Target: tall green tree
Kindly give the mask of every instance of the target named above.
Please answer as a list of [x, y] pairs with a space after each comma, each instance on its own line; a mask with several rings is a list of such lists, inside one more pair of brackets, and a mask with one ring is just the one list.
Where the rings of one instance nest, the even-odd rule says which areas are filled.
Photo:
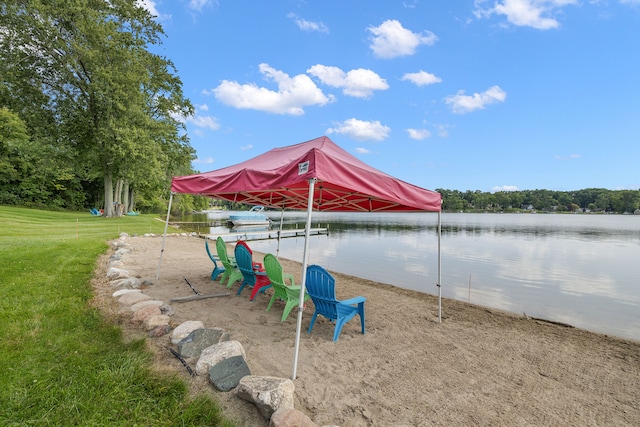
[[5, 107], [0, 107], [0, 202], [11, 202], [12, 193], [10, 189], [19, 179], [23, 163], [23, 159], [19, 152], [19, 147], [27, 143], [29, 139], [25, 123], [14, 113]]
[[187, 140], [180, 118], [193, 114], [193, 108], [182, 92], [182, 84], [171, 61], [149, 52], [150, 46], [159, 44], [164, 31], [148, 12], [132, 0], [93, 0], [40, 1], [8, 0], [0, 8], [1, 54], [3, 79], [5, 83], [4, 96], [18, 97], [25, 108], [37, 97], [46, 99], [47, 109], [53, 112], [60, 137], [55, 141], [77, 155], [74, 173], [95, 174], [103, 179], [105, 216], [114, 216], [114, 195], [127, 208], [132, 194], [141, 177], [158, 185], [165, 184], [174, 171], [170, 167], [187, 168], [194, 153]]

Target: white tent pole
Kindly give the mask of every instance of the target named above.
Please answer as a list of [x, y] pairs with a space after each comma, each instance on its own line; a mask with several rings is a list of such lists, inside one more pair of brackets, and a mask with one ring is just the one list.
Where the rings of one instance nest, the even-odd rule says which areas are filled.
[[165, 246], [166, 237], [167, 233], [169, 218], [171, 210], [172, 201], [174, 193], [172, 192], [171, 191], [168, 207], [164, 230], [162, 243], [160, 256], [157, 271], [156, 278], [156, 282], [159, 278], [161, 268], [162, 258]]
[[296, 334], [293, 367], [292, 380], [296, 380], [296, 376], [298, 359], [302, 320], [304, 305], [304, 297], [306, 290], [306, 282], [307, 260], [308, 249], [310, 236], [311, 218], [313, 205], [314, 189], [316, 178], [309, 179], [309, 188], [307, 214], [305, 233], [305, 239], [302, 266], [302, 280], [300, 290], [300, 299], [298, 311]]
[[277, 241], [277, 245], [276, 258], [280, 259], [279, 258], [279, 253], [281, 237], [282, 232], [283, 228], [283, 223], [284, 207], [283, 209], [282, 207], [281, 212], [280, 224], [277, 236], [278, 237]]
[[441, 292], [442, 286], [441, 279], [442, 281], [441, 270], [441, 209], [438, 213], [438, 252], [437, 256], [438, 268], [437, 266], [438, 274], [438, 281], [437, 285], [438, 289], [438, 320], [440, 324], [442, 319], [442, 315]]

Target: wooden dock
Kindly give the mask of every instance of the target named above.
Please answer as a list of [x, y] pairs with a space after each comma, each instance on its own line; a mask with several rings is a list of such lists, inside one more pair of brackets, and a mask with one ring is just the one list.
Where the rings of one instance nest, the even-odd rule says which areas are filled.
[[[203, 237], [208, 236], [212, 240], [220, 236], [226, 241], [251, 240], [259, 240], [278, 239], [278, 234], [282, 238], [305, 237], [305, 228], [285, 229], [281, 230], [277, 229], [266, 229], [258, 227], [247, 226], [245, 227], [241, 226], [224, 233], [202, 233], [199, 227], [219, 227], [225, 224], [227, 221], [212, 221], [202, 222], [180, 221], [170, 221], [169, 224], [182, 228], [185, 227], [197, 232], [199, 236]], [[310, 235], [329, 235], [328, 228], [316, 227], [310, 229]], [[156, 218], [164, 223], [165, 219]]]
[[[283, 238], [301, 237], [305, 237], [305, 229], [284, 229], [282, 230], [241, 230], [225, 233], [213, 233], [208, 235], [211, 240], [215, 239], [219, 236], [223, 238], [224, 241], [231, 241], [244, 240], [248, 241], [253, 240], [263, 240]], [[328, 228], [310, 228], [310, 235], [328, 235]]]

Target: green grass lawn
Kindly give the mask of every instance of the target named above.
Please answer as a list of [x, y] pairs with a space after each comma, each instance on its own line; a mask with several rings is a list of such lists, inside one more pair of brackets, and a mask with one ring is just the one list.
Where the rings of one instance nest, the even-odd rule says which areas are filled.
[[233, 426], [224, 417], [216, 402], [205, 396], [190, 399], [187, 384], [176, 375], [158, 374], [151, 369], [152, 357], [142, 340], [125, 343], [119, 328], [105, 321], [99, 312], [88, 304], [93, 295], [90, 283], [97, 257], [107, 250], [107, 241], [116, 238], [122, 231], [130, 234], [163, 233], [164, 223], [149, 215], [106, 218], [91, 216], [88, 212], [66, 213], [0, 206], [0, 426], [76, 425], [83, 426]]

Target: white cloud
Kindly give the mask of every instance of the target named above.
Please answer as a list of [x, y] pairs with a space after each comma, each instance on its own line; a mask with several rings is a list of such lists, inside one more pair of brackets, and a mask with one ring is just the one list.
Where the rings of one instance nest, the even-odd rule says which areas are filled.
[[555, 159], [560, 160], [571, 160], [580, 158], [582, 156], [579, 154], [573, 154], [566, 156], [557, 155], [556, 154]]
[[363, 147], [358, 147], [354, 150], [358, 153], [361, 154], [369, 154], [370, 152], [371, 151]]
[[352, 118], [340, 123], [337, 123], [336, 127], [327, 129], [328, 134], [334, 133], [346, 135], [354, 139], [363, 141], [366, 140], [371, 140], [380, 141], [386, 139], [390, 132], [390, 128], [382, 124], [378, 121], [363, 121]]
[[153, 16], [161, 20], [166, 20], [171, 18], [171, 15], [161, 14], [158, 10], [156, 6], [156, 2], [153, 0], [136, 0], [136, 6], [142, 8], [146, 10]]
[[419, 86], [431, 85], [432, 84], [439, 83], [443, 80], [433, 74], [421, 70], [416, 73], [408, 73], [404, 74], [401, 80], [407, 80]]
[[214, 163], [214, 159], [212, 157], [208, 157], [203, 159], [199, 158], [196, 159], [192, 162], [195, 163], [206, 164], [210, 164]]
[[338, 67], [317, 64], [308, 69], [307, 73], [318, 78], [323, 83], [330, 86], [338, 88], [342, 88], [345, 95], [361, 98], [367, 98], [371, 96], [374, 90], [385, 90], [389, 88], [387, 82], [376, 73], [368, 69], [354, 69], [346, 73]]
[[212, 116], [204, 115], [199, 113], [208, 111], [208, 107], [205, 103], [201, 105], [197, 105], [195, 115], [193, 116], [186, 117], [174, 114], [173, 117], [181, 122], [185, 123], [189, 123], [200, 129], [195, 129], [194, 133], [199, 136], [203, 136], [204, 134], [201, 129], [219, 130], [220, 126], [217, 118]]
[[427, 138], [431, 136], [431, 132], [429, 130], [425, 129], [414, 129], [410, 128], [405, 130], [408, 132], [410, 138], [417, 140], [422, 140]]
[[200, 11], [206, 6], [214, 4], [218, 4], [217, 0], [190, 0], [188, 6], [191, 9], [198, 11]]
[[387, 20], [377, 27], [369, 27], [368, 31], [372, 33], [370, 48], [371, 48], [377, 57], [388, 59], [400, 56], [405, 56], [414, 54], [417, 47], [423, 44], [428, 45], [432, 45], [439, 39], [432, 32], [428, 31], [421, 33], [415, 33], [407, 29], [403, 28], [400, 22], [396, 20]]
[[295, 13], [290, 13], [286, 16], [291, 19], [292, 19], [299, 28], [304, 31], [314, 31], [326, 33], [330, 33], [328, 27], [322, 22], [318, 22], [308, 21], [304, 19], [299, 17]]
[[[307, 75], [302, 74], [291, 77], [287, 74], [271, 67], [263, 62], [259, 67], [260, 72], [269, 80], [276, 82], [278, 87], [277, 92], [252, 83], [248, 84], [241, 84], [235, 81], [223, 80], [220, 85], [212, 90], [216, 98], [221, 102], [227, 105], [242, 109], [251, 109], [279, 114], [304, 115], [304, 106], [315, 105], [324, 105], [334, 100], [333, 96], [326, 96]], [[212, 93], [208, 90], [203, 93]]]
[[501, 186], [496, 186], [491, 189], [491, 193], [500, 192], [510, 192], [519, 191], [519, 190], [517, 186], [509, 185], [505, 185]]
[[508, 22], [516, 26], [526, 26], [542, 30], [546, 30], [556, 28], [560, 25], [558, 21], [555, 17], [564, 6], [577, 4], [577, 0], [504, 0], [493, 3], [493, 7], [484, 8], [484, 5], [487, 0], [475, 0], [475, 15], [479, 18], [487, 18], [494, 14], [505, 16]]
[[210, 116], [197, 115], [192, 117], [187, 118], [187, 122], [192, 124], [197, 127], [202, 128], [206, 128], [212, 130], [218, 130], [220, 127], [220, 125], [217, 118]]
[[249, 150], [253, 148], [253, 145], [251, 144], [246, 145], [239, 148], [243, 151]]
[[453, 112], [459, 114], [463, 114], [480, 109], [484, 109], [487, 105], [505, 101], [507, 94], [498, 86], [494, 86], [481, 93], [475, 93], [472, 95], [465, 95], [463, 91], [459, 91], [456, 95], [452, 95], [445, 98], [445, 102], [450, 105]]

